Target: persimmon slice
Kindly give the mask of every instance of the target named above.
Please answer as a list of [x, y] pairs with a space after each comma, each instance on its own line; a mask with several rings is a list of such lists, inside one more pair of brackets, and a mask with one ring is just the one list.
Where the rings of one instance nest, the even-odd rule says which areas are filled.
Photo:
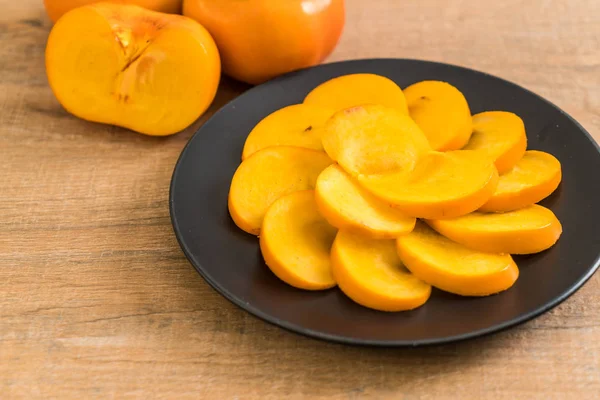
[[290, 285], [300, 289], [311, 290], [321, 290], [330, 288], [336, 285], [331, 269], [330, 252], [337, 230], [326, 222], [317, 210], [313, 190], [295, 192], [281, 197], [270, 206], [266, 213], [260, 236], [260, 248], [266, 263], [270, 270], [279, 278]]
[[511, 170], [500, 177], [496, 191], [492, 197], [481, 207], [479, 211], [498, 212], [511, 211], [526, 207], [542, 200], [550, 195], [556, 190], [562, 179], [561, 164], [555, 157], [550, 154], [541, 151], [527, 150], [524, 155]]
[[442, 290], [452, 293], [465, 296], [485, 296], [501, 292], [511, 287], [517, 279], [519, 274], [518, 268], [509, 254], [498, 254], [482, 252], [470, 249], [439, 234], [421, 222], [417, 222], [414, 230], [410, 234], [397, 238], [397, 249], [399, 257], [409, 270], [418, 278]]
[[324, 152], [296, 147], [284, 146], [277, 146], [263, 149], [257, 152], [242, 162], [233, 176], [228, 197], [228, 206], [231, 217], [239, 228], [251, 234], [258, 235], [266, 212], [270, 205], [281, 196], [296, 191], [314, 189], [317, 177], [332, 161]]
[[315, 87], [304, 99], [304, 103], [313, 105], [338, 111], [360, 105], [369, 104], [377, 104], [393, 108], [402, 113], [408, 115], [408, 110], [404, 94], [399, 86], [387, 77], [374, 74], [363, 73], [340, 76], [329, 80]]
[[420, 218], [430, 218], [434, 219], [451, 218], [467, 214], [478, 209], [490, 198], [496, 189], [498, 178], [496, 169], [491, 161], [476, 152], [459, 150], [451, 152], [431, 152], [420, 159], [412, 171], [381, 175], [358, 177], [359, 183], [377, 197], [389, 203], [408, 215]]
[[430, 150], [427, 140], [421, 130], [410, 117], [390, 108], [378, 105], [367, 105], [355, 107], [338, 112], [325, 124], [324, 132], [322, 138], [323, 146], [328, 155], [352, 176], [378, 174], [398, 171], [411, 170], [420, 156]]
[[561, 224], [552, 211], [539, 205], [533, 205], [525, 208], [504, 213], [489, 213], [475, 212], [455, 219], [441, 220], [431, 220], [427, 221], [436, 231], [456, 242], [477, 250], [498, 253], [521, 254], [530, 254], [540, 252], [549, 248], [556, 243], [562, 232]]
[[429, 298], [431, 291], [431, 286], [412, 275], [402, 264], [396, 252], [394, 240], [377, 240], [346, 231], [339, 231], [336, 237], [331, 251], [332, 271], [339, 288], [353, 301], [366, 307], [382, 311], [400, 311], [414, 309], [424, 304]]
[[466, 145], [472, 133], [472, 118], [468, 103], [463, 94], [455, 87], [446, 82], [438, 81], [423, 81], [408, 86], [404, 91], [411, 118], [416, 122], [426, 135], [432, 148], [439, 151], [458, 150]]
[[323, 150], [321, 139], [322, 128], [326, 121], [333, 113], [333, 111], [310, 105], [302, 104], [295, 104], [278, 110], [272, 113], [260, 121], [251, 131], [246, 140], [243, 151], [242, 159], [245, 159], [257, 151], [270, 146], [288, 145], [319, 150]]
[[473, 116], [473, 133], [468, 143], [464, 148], [466, 150], [476, 150], [481, 152], [493, 159], [500, 175], [510, 170], [523, 156], [526, 150], [527, 144], [527, 139], [524, 124], [521, 118], [513, 113], [502, 111], [489, 111], [477, 114]]
[[321, 213], [329, 223], [339, 229], [352, 231], [374, 238], [386, 238], [391, 239], [410, 232], [414, 227], [416, 219], [406, 215], [370, 194], [363, 188], [338, 165], [334, 164], [326, 168], [318, 177], [315, 190], [315, 196], [318, 208]]

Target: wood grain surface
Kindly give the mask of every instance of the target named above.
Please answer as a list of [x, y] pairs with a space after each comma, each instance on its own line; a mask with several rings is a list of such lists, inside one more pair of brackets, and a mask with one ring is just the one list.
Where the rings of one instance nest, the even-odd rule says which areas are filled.
[[[168, 212], [168, 188], [172, 171], [180, 151], [205, 118], [248, 87], [225, 78], [212, 108], [202, 119], [180, 134], [162, 139], [150, 138], [113, 127], [85, 122], [66, 114], [51, 94], [44, 71], [44, 49], [50, 26], [41, 0], [0, 0], [0, 261], [0, 399], [64, 398], [341, 399], [375, 398], [382, 399], [597, 399], [600, 392], [600, 274], [596, 274], [582, 289], [556, 309], [520, 327], [485, 338], [447, 346], [402, 350], [359, 348], [331, 344], [302, 337], [264, 323], [236, 307], [212, 290], [186, 261], [173, 235]], [[478, 69], [509, 79], [549, 99], [577, 119], [596, 139], [600, 139], [600, 4], [597, 0], [452, 0], [353, 0], [347, 2], [347, 24], [340, 44], [329, 60], [374, 57], [406, 57], [448, 62]]]

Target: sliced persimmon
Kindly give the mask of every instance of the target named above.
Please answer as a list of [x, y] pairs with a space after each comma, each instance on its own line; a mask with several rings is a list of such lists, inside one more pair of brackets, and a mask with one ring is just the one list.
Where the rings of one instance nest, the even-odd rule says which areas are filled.
[[321, 290], [330, 288], [336, 285], [331, 269], [330, 250], [337, 231], [318, 212], [314, 198], [314, 191], [308, 190], [291, 193], [281, 197], [270, 206], [265, 215], [260, 236], [260, 248], [266, 264], [273, 273], [283, 281], [296, 288], [308, 290]]
[[489, 159], [474, 151], [459, 150], [450, 152], [431, 152], [420, 158], [412, 171], [388, 174], [365, 176], [358, 176], [359, 183], [377, 197], [387, 202], [408, 215], [420, 218], [452, 218], [467, 214], [478, 209], [490, 198], [496, 189], [498, 178], [498, 174], [493, 164]]
[[561, 164], [553, 155], [541, 151], [531, 150], [526, 151], [524, 155], [511, 170], [500, 176], [496, 193], [478, 210], [490, 212], [502, 212], [511, 211], [526, 207], [542, 200], [550, 195], [556, 190], [562, 179]]
[[397, 249], [400, 259], [415, 276], [437, 288], [452, 293], [465, 296], [485, 296], [501, 292], [511, 287], [519, 276], [519, 269], [509, 254], [498, 254], [476, 251], [455, 242], [437, 233], [422, 222], [417, 222], [414, 230], [410, 234], [397, 238]]
[[231, 217], [239, 228], [251, 234], [258, 235], [266, 212], [270, 205], [281, 196], [296, 191], [314, 189], [317, 177], [332, 161], [324, 152], [303, 148], [287, 146], [267, 147], [257, 152], [242, 162], [233, 176], [228, 197], [228, 206]]
[[351, 299], [357, 303], [366, 307], [382, 311], [402, 311], [416, 308], [424, 304], [429, 298], [431, 291], [431, 286], [412, 275], [403, 265], [396, 252], [394, 240], [377, 240], [346, 231], [339, 231], [335, 239], [331, 252], [332, 271], [339, 288]]
[[408, 114], [407, 106], [404, 94], [399, 86], [389, 78], [379, 75], [367, 73], [359, 73], [341, 76], [331, 79], [315, 87], [304, 99], [304, 103], [313, 105], [338, 111], [360, 105], [367, 104], [379, 104], [385, 106], [391, 107], [404, 114]]
[[378, 174], [398, 171], [411, 170], [420, 156], [430, 150], [427, 140], [421, 130], [410, 117], [388, 107], [377, 105], [365, 105], [351, 108], [335, 113], [325, 125], [322, 138], [323, 146], [328, 155], [352, 176]]
[[414, 227], [416, 221], [414, 217], [410, 217], [373, 196], [363, 188], [336, 163], [326, 168], [318, 177], [315, 190], [315, 196], [318, 208], [321, 213], [330, 224], [340, 229], [360, 233], [371, 238], [386, 238], [391, 239], [410, 232]]
[[405, 95], [411, 118], [416, 122], [426, 135], [432, 148], [439, 151], [458, 150], [466, 145], [472, 133], [472, 119], [469, 106], [464, 96], [457, 88], [446, 82], [429, 80], [413, 84], [404, 89]]
[[527, 147], [527, 138], [524, 124], [521, 118], [514, 113], [502, 111], [489, 111], [477, 114], [473, 116], [473, 132], [469, 141], [464, 148], [466, 150], [476, 150], [481, 152], [493, 159], [500, 175], [512, 169], [523, 156]]
[[489, 213], [475, 212], [455, 219], [439, 220], [427, 220], [428, 224], [441, 234], [456, 242], [477, 250], [496, 253], [525, 254], [538, 253], [551, 247], [556, 243], [562, 232], [562, 225], [551, 210], [539, 205], [533, 205], [518, 210], [502, 213]]
[[267, 147], [285, 145], [294, 146], [318, 150], [323, 150], [321, 139], [321, 134], [323, 126], [327, 120], [333, 113], [333, 111], [319, 107], [305, 104], [295, 104], [280, 109], [270, 114], [259, 122], [252, 130], [248, 136], [245, 143], [241, 159], [245, 159], [257, 151]]

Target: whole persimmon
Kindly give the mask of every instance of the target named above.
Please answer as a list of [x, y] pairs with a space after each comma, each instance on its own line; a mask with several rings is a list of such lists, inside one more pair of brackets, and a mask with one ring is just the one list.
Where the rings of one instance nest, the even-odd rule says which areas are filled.
[[319, 64], [333, 51], [342, 32], [345, 20], [345, 0], [183, 0], [183, 14], [198, 21], [211, 33], [217, 44], [222, 60], [223, 69], [226, 74], [236, 79], [252, 84], [258, 84], [284, 73]]
[[[121, 3], [137, 5], [152, 10], [167, 13], [180, 13], [182, 6], [182, 0], [103, 0], [117, 3]], [[65, 13], [74, 8], [93, 3], [98, 2], [98, 0], [44, 0], [45, 9], [48, 15], [53, 22], [55, 22]]]

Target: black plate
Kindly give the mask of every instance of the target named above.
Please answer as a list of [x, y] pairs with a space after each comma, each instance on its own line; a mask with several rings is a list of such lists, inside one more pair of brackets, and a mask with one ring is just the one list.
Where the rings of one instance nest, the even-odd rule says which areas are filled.
[[[322, 339], [352, 344], [395, 346], [412, 346], [456, 341], [495, 332], [528, 320], [554, 307], [576, 291], [599, 266], [600, 240], [600, 179], [592, 178], [600, 169], [600, 155], [597, 144], [579, 124], [557, 107], [531, 92], [507, 81], [477, 71], [439, 63], [398, 59], [375, 59], [332, 63], [292, 73], [251, 89], [226, 105], [202, 126], [185, 147], [174, 170], [170, 193], [170, 212], [175, 233], [186, 256], [205, 280], [229, 300], [262, 319], [295, 332]], [[558, 190], [541, 204], [552, 209], [563, 224], [563, 236], [553, 248], [536, 255], [515, 258], [520, 268], [520, 277], [512, 288], [498, 295], [482, 298], [466, 298], [435, 291], [425, 305], [414, 311], [395, 313], [377, 312], [355, 304], [336, 289], [316, 293], [297, 290], [278, 280], [265, 265], [261, 257], [257, 238], [244, 233], [234, 225], [228, 213], [227, 198], [231, 179], [239, 163], [246, 135], [264, 117], [283, 106], [299, 103], [312, 88], [329, 79], [341, 75], [362, 72], [374, 73], [389, 77], [403, 88], [415, 82], [428, 79], [448, 81], [464, 93], [473, 113], [489, 110], [513, 111], [523, 118], [528, 134], [529, 148], [550, 152], [562, 162], [563, 180]]]

